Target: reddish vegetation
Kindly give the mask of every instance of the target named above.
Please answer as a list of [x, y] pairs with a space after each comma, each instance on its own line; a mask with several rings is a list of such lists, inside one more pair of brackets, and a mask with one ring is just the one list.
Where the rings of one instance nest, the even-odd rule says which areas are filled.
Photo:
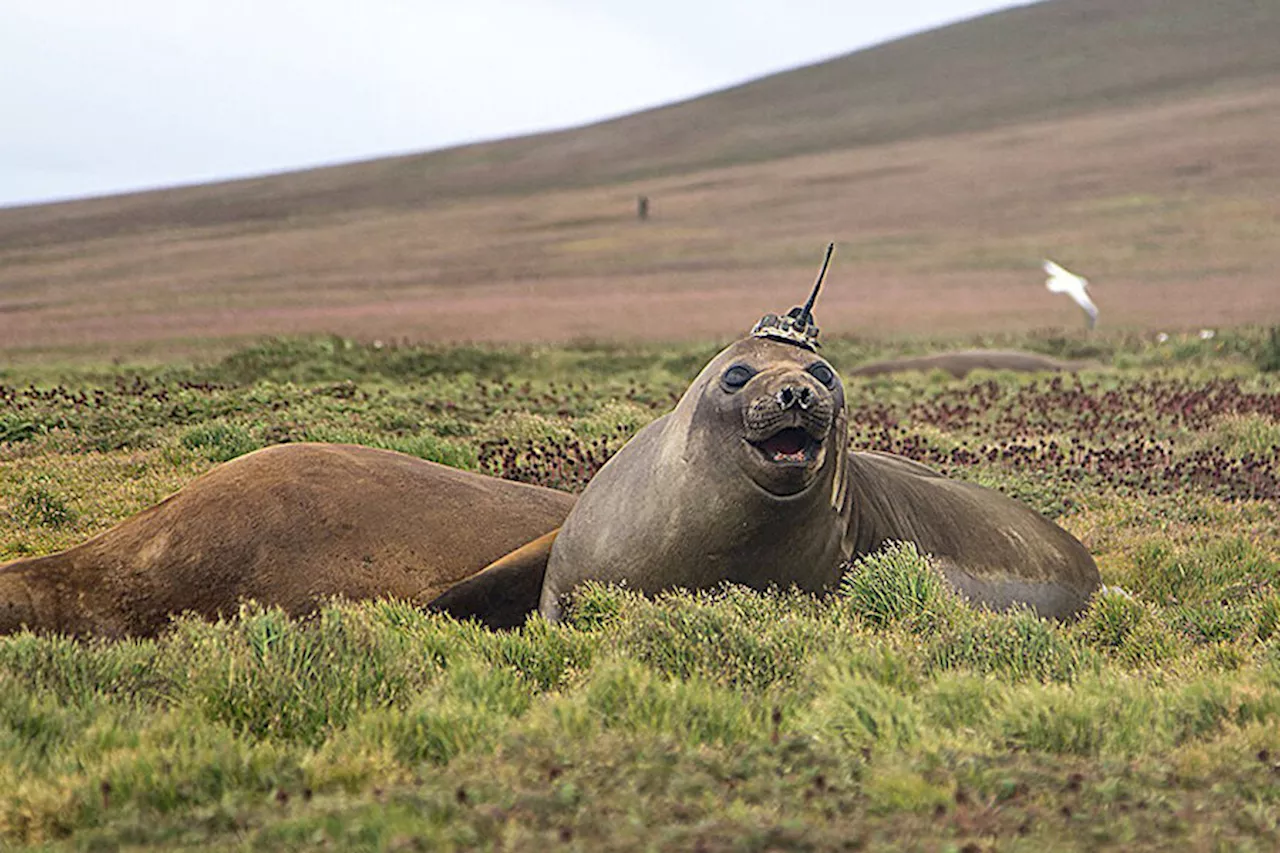
[[[1130, 487], [1149, 493], [1170, 493], [1189, 487], [1231, 499], [1280, 499], [1280, 447], [1241, 454], [1219, 444], [1187, 452], [1185, 434], [1179, 439], [1158, 437], [1205, 431], [1226, 415], [1262, 415], [1274, 422], [1280, 419], [1280, 393], [1246, 393], [1234, 379], [1199, 382], [1160, 379], [1126, 384], [1119, 388], [1056, 378], [1011, 391], [993, 383], [948, 390], [901, 413], [879, 403], [851, 406], [851, 424], [855, 425], [854, 446], [897, 453], [951, 472], [994, 465], [1080, 485], [1084, 477], [1096, 484]], [[913, 431], [923, 424], [985, 437], [982, 444], [941, 447]]]
[[[1280, 446], [1253, 453], [1216, 445], [1187, 451], [1186, 432], [1203, 432], [1226, 415], [1262, 415], [1274, 422], [1280, 421], [1280, 394], [1245, 392], [1235, 380], [1215, 380], [1204, 383], [1159, 379], [1126, 383], [1117, 389], [1074, 379], [1053, 378], [1013, 389], [991, 381], [974, 385], [949, 387], [929, 399], [904, 406], [853, 396], [849, 403], [851, 447], [861, 450], [879, 450], [900, 454], [958, 476], [998, 466], [1011, 473], [1032, 473], [1044, 484], [1059, 484], [1064, 495], [1073, 491], [1069, 484], [1130, 488], [1152, 494], [1166, 494], [1189, 488], [1231, 499], [1280, 499]], [[517, 445], [504, 440], [484, 446], [481, 462], [492, 473], [512, 479], [575, 491], [582, 488], [627, 436], [621, 433], [617, 437], [586, 442], [575, 439]], [[980, 440], [944, 445], [921, 428], [936, 427], [947, 435], [980, 436]]]
[[491, 474], [505, 478], [578, 493], [630, 435], [619, 433], [618, 440], [612, 442], [604, 438], [587, 441], [575, 438], [547, 441], [514, 443], [505, 439], [488, 442], [482, 446], [480, 455], [481, 467]]

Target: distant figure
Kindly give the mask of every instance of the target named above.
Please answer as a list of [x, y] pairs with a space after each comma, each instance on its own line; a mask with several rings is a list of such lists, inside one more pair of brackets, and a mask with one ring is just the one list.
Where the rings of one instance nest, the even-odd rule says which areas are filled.
[[637, 199], [637, 216], [640, 221], [644, 221], [647, 220], [649, 212], [649, 201], [648, 197], [644, 195], [640, 195]]
[[1067, 294], [1083, 309], [1088, 318], [1088, 328], [1092, 330], [1096, 325], [1099, 310], [1089, 297], [1086, 291], [1088, 280], [1072, 273], [1047, 258], [1043, 263], [1044, 270], [1049, 276], [1046, 282], [1046, 286], [1050, 292]]

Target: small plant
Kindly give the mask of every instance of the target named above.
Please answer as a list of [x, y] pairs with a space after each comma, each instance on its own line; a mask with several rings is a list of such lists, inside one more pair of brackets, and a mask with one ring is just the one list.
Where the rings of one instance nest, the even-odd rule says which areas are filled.
[[31, 420], [16, 414], [5, 413], [0, 415], [0, 442], [19, 442], [28, 440], [36, 436], [40, 432], [37, 424]]
[[1259, 604], [1255, 617], [1256, 635], [1259, 641], [1266, 642], [1280, 634], [1280, 594], [1272, 593], [1264, 598]]
[[20, 522], [57, 529], [73, 527], [79, 516], [64, 498], [42, 483], [38, 483], [23, 490], [17, 501], [17, 513]]
[[1182, 641], [1159, 617], [1156, 609], [1119, 587], [1105, 587], [1095, 594], [1090, 606], [1073, 629], [1072, 634], [1087, 646], [1101, 652], [1126, 665], [1135, 667], [1156, 665], [1174, 658], [1182, 649]]
[[939, 672], [955, 669], [995, 675], [1010, 681], [1045, 681], [1070, 682], [1082, 671], [1097, 664], [1097, 654], [1073, 641], [1051, 623], [1026, 608], [1003, 613], [974, 611], [971, 619], [931, 636], [927, 645], [928, 664], [931, 670]]
[[[759, 692], [778, 685], [793, 684], [822, 645], [816, 624], [802, 616], [816, 604], [814, 599], [803, 595], [753, 591], [740, 586], [728, 585], [714, 591], [694, 593], [676, 591], [663, 595], [654, 603], [631, 597], [618, 625], [617, 647], [628, 657], [642, 662], [664, 674], [682, 678], [698, 677], [744, 691]], [[593, 600], [601, 600], [597, 590]]]
[[306, 431], [305, 440], [313, 441], [353, 444], [395, 451], [461, 469], [474, 470], [478, 465], [476, 453], [469, 445], [425, 433], [418, 435], [386, 435], [360, 430], [321, 428]]
[[913, 630], [928, 630], [947, 623], [961, 603], [926, 556], [922, 555], [913, 543], [894, 543], [877, 553], [860, 559], [851, 566], [842, 583], [840, 593], [850, 611], [874, 627], [883, 629], [902, 622]]
[[262, 447], [245, 428], [236, 425], [217, 423], [213, 423], [192, 428], [184, 433], [179, 441], [184, 448], [198, 451], [211, 462], [225, 462]]

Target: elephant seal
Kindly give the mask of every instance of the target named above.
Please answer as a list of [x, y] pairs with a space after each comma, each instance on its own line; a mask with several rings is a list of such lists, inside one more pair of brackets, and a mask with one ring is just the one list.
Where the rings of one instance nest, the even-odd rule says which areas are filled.
[[673, 410], [640, 430], [589, 482], [552, 547], [538, 608], [549, 620], [560, 618], [562, 596], [586, 580], [622, 583], [647, 594], [675, 586], [702, 589], [726, 580], [758, 588], [793, 585], [815, 592], [831, 588], [838, 579], [840, 563], [850, 554], [847, 431], [843, 389], [832, 367], [805, 348], [751, 336], [724, 349], [701, 372]]
[[[1025, 604], [1047, 617], [1066, 619], [1078, 614], [1101, 583], [1096, 565], [1081, 543], [1032, 509], [993, 490], [951, 479], [906, 458], [875, 452], [849, 452], [843, 383], [830, 364], [819, 356], [811, 309], [822, 279], [821, 274], [807, 303], [783, 316], [766, 315], [747, 337], [728, 346], [703, 369], [672, 411], [641, 429], [590, 481], [551, 545], [538, 607], [548, 621], [562, 618], [565, 596], [584, 581], [616, 582], [649, 594], [675, 587], [706, 588], [728, 581], [760, 589], [774, 585], [824, 593], [837, 587], [845, 564], [894, 540], [911, 541], [935, 558], [948, 582], [975, 604], [996, 609]], [[450, 593], [462, 597], [470, 584], [484, 582], [485, 572]]]
[[962, 378], [972, 371], [980, 369], [1025, 372], [1074, 372], [1094, 365], [1085, 361], [1060, 360], [1037, 353], [1001, 350], [968, 350], [870, 362], [859, 365], [848, 371], [849, 376], [874, 376], [898, 372], [943, 370], [958, 378]]
[[[391, 451], [349, 445], [304, 443], [271, 446], [218, 466], [160, 503], [79, 545], [59, 553], [0, 565], [0, 634], [27, 628], [78, 635], [151, 636], [162, 630], [173, 615], [189, 611], [209, 618], [234, 612], [240, 600], [253, 599], [301, 615], [328, 598], [398, 597], [425, 603], [522, 544], [558, 527], [575, 501], [573, 495], [455, 469]], [[490, 618], [501, 625], [523, 620], [527, 606], [515, 616], [505, 616], [494, 601]]]

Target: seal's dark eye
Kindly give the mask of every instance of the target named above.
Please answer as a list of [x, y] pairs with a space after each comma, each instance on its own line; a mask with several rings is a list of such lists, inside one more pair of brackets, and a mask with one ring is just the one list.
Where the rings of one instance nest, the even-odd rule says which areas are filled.
[[834, 373], [830, 367], [820, 361], [808, 367], [808, 371], [815, 379], [828, 388], [833, 388], [836, 378]]
[[755, 371], [745, 365], [738, 364], [730, 367], [722, 376], [722, 385], [726, 390], [735, 391], [744, 386], [754, 375]]

